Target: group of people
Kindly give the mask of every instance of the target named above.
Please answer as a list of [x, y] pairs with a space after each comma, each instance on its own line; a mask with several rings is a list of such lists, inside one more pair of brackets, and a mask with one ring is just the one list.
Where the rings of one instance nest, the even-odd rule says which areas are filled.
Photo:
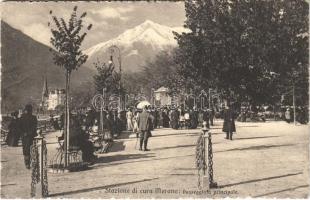
[[[70, 114], [70, 135], [69, 139], [70, 143], [69, 145], [73, 147], [78, 147], [82, 152], [82, 158], [84, 162], [94, 163], [97, 158], [94, 153], [96, 149], [100, 149], [103, 148], [103, 143], [111, 142], [115, 138], [119, 136], [124, 129], [125, 131], [126, 124], [124, 118], [124, 112], [120, 112], [116, 110], [108, 110], [100, 112], [90, 109], [86, 113], [78, 112], [74, 114]], [[63, 129], [64, 123], [64, 114], [62, 114], [58, 123], [60, 129]], [[63, 136], [58, 139], [63, 140]]]
[[[158, 128], [189, 129], [189, 128], [194, 129], [198, 127], [202, 127], [205, 121], [207, 127], [209, 128], [214, 125], [214, 121], [215, 115], [214, 109], [192, 109], [184, 110], [180, 107], [176, 108], [170, 107], [157, 108], [150, 106], [145, 106], [142, 111], [138, 109], [134, 110], [134, 112], [132, 108], [127, 109], [126, 115], [127, 123], [127, 130], [135, 132], [138, 139], [140, 136], [140, 146], [139, 150], [148, 151], [147, 146], [148, 140], [152, 135], [151, 131]], [[223, 114], [224, 122], [222, 131], [226, 133], [226, 139], [232, 140], [232, 134], [236, 131], [235, 124], [235, 114], [232, 109], [228, 106], [223, 110]]]
[[[151, 106], [145, 106], [142, 110], [130, 108], [125, 111], [112, 110], [100, 112], [91, 109], [84, 113], [78, 112], [74, 114], [70, 113], [70, 148], [77, 147], [82, 150], [82, 159], [86, 162], [93, 162], [97, 159], [94, 153], [95, 145], [90, 139], [91, 133], [97, 132], [101, 129], [105, 140], [109, 141], [120, 135], [122, 131], [126, 130], [135, 132], [137, 137], [140, 138], [140, 146], [139, 150], [144, 151], [149, 151], [148, 146], [148, 140], [152, 135], [151, 131], [158, 128], [189, 129], [194, 129], [200, 126], [205, 122], [208, 128], [213, 125], [214, 117], [214, 109], [189, 109], [185, 110], [180, 107], [177, 108], [169, 107], [156, 108]], [[26, 167], [30, 169], [30, 149], [34, 139], [37, 134], [37, 126], [38, 122], [36, 116], [32, 114], [32, 105], [26, 105], [23, 114], [18, 118], [18, 112], [11, 113], [12, 119], [8, 127], [9, 131], [6, 141], [9, 146], [18, 146], [19, 139], [22, 138], [23, 153]], [[234, 119], [234, 113], [229, 109], [224, 110], [224, 120], [223, 131], [227, 133], [226, 139], [232, 139], [232, 134], [235, 130]], [[51, 115], [50, 122], [55, 130], [64, 130], [64, 114], [62, 114], [58, 120]], [[64, 140], [63, 134], [58, 140]]]
[[[301, 124], [307, 124], [308, 122], [308, 113], [306, 108], [298, 107], [296, 107], [295, 112], [295, 120]], [[289, 107], [287, 107], [285, 111], [283, 116], [284, 120], [288, 123], [294, 122], [294, 112], [293, 108]]]
[[25, 108], [20, 117], [17, 111], [11, 113], [12, 118], [8, 126], [8, 134], [6, 138], [6, 143], [10, 146], [16, 147], [17, 146], [20, 139], [22, 140], [23, 154], [24, 158], [24, 162], [27, 169], [30, 169], [30, 156], [31, 146], [33, 142], [35, 136], [37, 136], [37, 117], [32, 114], [32, 107], [30, 104], [25, 106]]
[[[165, 106], [161, 108], [157, 108], [150, 106], [146, 106], [147, 110], [150, 114], [152, 118], [152, 125], [151, 129], [158, 128], [163, 128], [184, 129], [182, 128], [189, 129], [194, 129], [202, 125], [203, 121], [207, 122], [207, 126], [213, 125], [214, 118], [215, 114], [214, 109], [183, 109], [180, 107], [175, 108], [173, 107], [169, 107]], [[137, 132], [137, 118], [141, 110], [137, 109], [129, 108], [126, 113], [127, 125], [127, 130]]]

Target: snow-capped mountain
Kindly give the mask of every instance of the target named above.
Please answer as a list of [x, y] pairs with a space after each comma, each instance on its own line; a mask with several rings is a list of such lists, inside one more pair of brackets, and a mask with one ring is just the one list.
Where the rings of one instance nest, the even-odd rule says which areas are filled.
[[[173, 31], [180, 32], [186, 31], [184, 28], [180, 27], [173, 28], [166, 26], [161, 25], [156, 23], [149, 20], [146, 20], [145, 22], [131, 29], [126, 30], [125, 32], [121, 34], [117, 37], [108, 41], [100, 43], [84, 51], [89, 57], [88, 63], [92, 63], [98, 59], [103, 62], [106, 62], [109, 58], [110, 54], [109, 49], [112, 45], [116, 45], [120, 48], [122, 61], [122, 64], [124, 71], [133, 71], [140, 70], [142, 65], [144, 64], [146, 60], [154, 58], [158, 52], [165, 50], [170, 50], [177, 46], [177, 42], [174, 37]], [[88, 64], [91, 68], [93, 66]]]

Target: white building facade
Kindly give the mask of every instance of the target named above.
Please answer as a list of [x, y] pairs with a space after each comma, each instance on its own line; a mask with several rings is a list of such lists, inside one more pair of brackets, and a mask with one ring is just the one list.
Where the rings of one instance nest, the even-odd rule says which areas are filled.
[[52, 90], [49, 94], [48, 99], [48, 110], [55, 110], [57, 106], [62, 105], [66, 104], [65, 103], [65, 90], [63, 89], [54, 89], [56, 90]]
[[155, 91], [154, 92], [155, 98], [155, 102], [156, 106], [160, 106], [171, 105], [171, 100], [172, 100], [169, 94], [167, 93], [169, 93], [169, 89], [165, 87], [161, 87]]

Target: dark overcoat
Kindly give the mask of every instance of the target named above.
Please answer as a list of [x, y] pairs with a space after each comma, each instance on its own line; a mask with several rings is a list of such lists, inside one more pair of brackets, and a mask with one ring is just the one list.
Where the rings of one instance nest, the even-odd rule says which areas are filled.
[[178, 112], [175, 110], [173, 110], [171, 114], [171, 123], [170, 121], [171, 125], [171, 128], [176, 129], [178, 129], [178, 125], [179, 117]]
[[18, 142], [20, 137], [21, 132], [20, 129], [21, 127], [20, 123], [20, 119], [16, 118], [13, 118], [8, 127], [9, 130], [8, 135], [6, 139], [6, 142], [8, 146], [18, 146]]
[[30, 148], [33, 142], [34, 137], [38, 134], [36, 133], [37, 129], [37, 117], [31, 114], [23, 114], [20, 119], [22, 131], [22, 137], [23, 151], [23, 155], [28, 156], [30, 156]]
[[236, 131], [234, 118], [234, 114], [232, 110], [230, 109], [225, 109], [223, 113], [224, 123], [223, 122], [223, 127], [222, 131], [225, 132], [234, 132]]

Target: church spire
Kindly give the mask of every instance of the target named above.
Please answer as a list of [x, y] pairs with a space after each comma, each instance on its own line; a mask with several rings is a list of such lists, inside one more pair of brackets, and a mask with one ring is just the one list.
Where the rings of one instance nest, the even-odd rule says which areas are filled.
[[45, 100], [48, 96], [48, 90], [47, 79], [48, 78], [44, 77], [44, 83], [42, 93], [42, 101], [46, 101]]

